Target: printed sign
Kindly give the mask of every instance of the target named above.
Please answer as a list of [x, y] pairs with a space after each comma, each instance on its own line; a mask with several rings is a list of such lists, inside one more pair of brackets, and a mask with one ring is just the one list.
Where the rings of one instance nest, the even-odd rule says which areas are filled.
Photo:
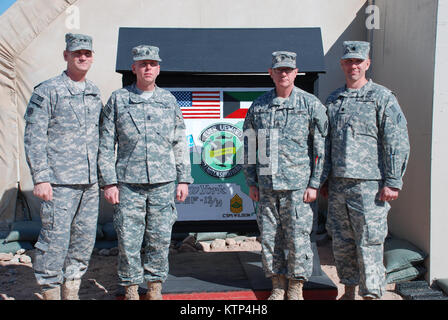
[[233, 183], [229, 184], [193, 184], [189, 186], [189, 195], [183, 203], [176, 203], [176, 207], [178, 211], [179, 218], [190, 221], [207, 220], [248, 220], [255, 219], [255, 214], [253, 202], [246, 193], [242, 191], [239, 185]]
[[231, 177], [240, 172], [242, 168], [240, 163], [238, 163], [237, 154], [239, 154], [240, 148], [244, 148], [243, 141], [243, 131], [239, 128], [233, 125], [224, 123], [217, 123], [205, 128], [200, 135], [200, 139], [203, 143], [202, 152], [202, 157], [201, 166], [204, 171], [211, 176], [219, 178], [226, 178]]
[[255, 207], [253, 202], [249, 197], [249, 188], [247, 187], [241, 164], [238, 160], [239, 151], [243, 146], [243, 133], [242, 128], [246, 114], [253, 100], [271, 88], [174, 88], [169, 90], [176, 98], [183, 115], [187, 132], [187, 142], [190, 149], [190, 157], [194, 182], [189, 187], [189, 195], [184, 203], [175, 202], [178, 213], [178, 221], [227, 220], [250, 220], [255, 219]]

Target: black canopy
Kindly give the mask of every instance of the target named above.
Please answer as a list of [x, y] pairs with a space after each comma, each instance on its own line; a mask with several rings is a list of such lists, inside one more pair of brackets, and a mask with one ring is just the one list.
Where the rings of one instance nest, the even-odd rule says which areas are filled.
[[134, 46], [145, 44], [156, 46], [160, 48], [161, 65], [163, 72], [202, 73], [266, 73], [271, 64], [271, 55], [273, 51], [283, 50], [296, 52], [299, 72], [312, 73], [325, 73], [325, 67], [320, 28], [233, 28], [229, 29], [177, 28], [136, 28], [120, 27], [119, 32], [116, 72], [125, 73], [131, 71], [132, 58], [131, 51]]

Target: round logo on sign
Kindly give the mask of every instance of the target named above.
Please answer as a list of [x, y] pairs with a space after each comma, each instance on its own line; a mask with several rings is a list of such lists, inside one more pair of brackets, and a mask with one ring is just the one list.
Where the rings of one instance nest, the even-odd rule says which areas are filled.
[[243, 133], [241, 129], [233, 125], [224, 123], [218, 123], [208, 127], [201, 132], [200, 139], [203, 143], [202, 152], [202, 157], [201, 166], [204, 171], [211, 176], [219, 178], [227, 178], [236, 175], [242, 169], [239, 159], [243, 149], [243, 140], [242, 142]]

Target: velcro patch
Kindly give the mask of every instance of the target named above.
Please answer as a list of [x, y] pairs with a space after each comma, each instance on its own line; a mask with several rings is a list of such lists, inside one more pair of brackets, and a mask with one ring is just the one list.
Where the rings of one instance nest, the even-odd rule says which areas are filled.
[[26, 115], [29, 117], [33, 114], [34, 110], [33, 108], [29, 107], [27, 110]]
[[104, 108], [103, 109], [103, 113], [105, 116], [105, 117], [109, 119], [109, 117], [111, 113], [113, 108], [112, 107], [110, 104], [106, 104]]
[[44, 97], [41, 96], [35, 93], [32, 94], [34, 95], [32, 95], [30, 100], [35, 104], [40, 107], [41, 107], [42, 104], [44, 100]]
[[399, 111], [395, 105], [393, 105], [389, 107], [385, 110], [386, 115], [392, 118], [394, 118], [397, 114], [398, 112], [399, 114]]
[[38, 115], [38, 108], [40, 108], [41, 107], [34, 105], [36, 104], [29, 104], [26, 110], [24, 117], [25, 120], [30, 123], [34, 123], [37, 121]]
[[402, 112], [398, 106], [394, 105], [392, 105], [392, 106], [386, 109], [385, 112], [387, 116], [391, 118], [394, 123], [400, 127], [405, 127], [407, 124], [407, 122]]

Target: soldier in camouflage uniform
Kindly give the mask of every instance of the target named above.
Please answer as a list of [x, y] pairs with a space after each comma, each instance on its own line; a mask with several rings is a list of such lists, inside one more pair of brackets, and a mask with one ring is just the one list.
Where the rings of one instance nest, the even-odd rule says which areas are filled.
[[66, 42], [64, 57], [68, 67], [61, 75], [48, 80], [36, 86], [29, 102], [25, 116], [26, 123], [24, 139], [26, 156], [31, 172], [34, 185], [33, 194], [43, 200], [40, 211], [42, 227], [36, 246], [35, 260], [33, 265], [37, 281], [41, 285], [44, 299], [60, 299], [60, 287], [62, 283], [62, 299], [78, 299], [78, 292], [82, 276], [86, 272], [95, 241], [99, 203], [99, 191], [97, 179], [97, 160], [99, 132], [99, 117], [102, 107], [99, 89], [85, 77], [93, 61], [92, 46], [92, 37], [85, 35], [68, 33], [65, 38]]
[[333, 238], [333, 249], [337, 270], [341, 281], [345, 286], [345, 293], [341, 299], [355, 299], [355, 286], [359, 284], [359, 294], [365, 299], [378, 299], [383, 295], [386, 283], [383, 259], [384, 241], [387, 235], [387, 214], [390, 207], [388, 201], [396, 200], [403, 184], [402, 180], [407, 164], [410, 150], [406, 120], [395, 96], [390, 90], [367, 79], [365, 74], [370, 66], [369, 52], [370, 46], [369, 42], [353, 41], [343, 42], [344, 54], [341, 59], [341, 66], [346, 78], [346, 85], [330, 94], [326, 102], [327, 111], [329, 119], [329, 156], [331, 160], [326, 162], [325, 171], [330, 171], [328, 188], [329, 204], [327, 227]]
[[[104, 194], [107, 201], [114, 205], [114, 226], [117, 233], [119, 246], [118, 273], [120, 284], [125, 287], [125, 299], [139, 300], [138, 285], [144, 281], [149, 285], [146, 299], [162, 299], [161, 284], [166, 280], [168, 273], [168, 256], [172, 227], [177, 218], [174, 200], [184, 201], [188, 193], [188, 184], [192, 182], [189, 154], [187, 147], [186, 130], [181, 111], [174, 96], [168, 91], [155, 86], [155, 81], [160, 71], [159, 49], [153, 46], [141, 45], [132, 49], [133, 59], [132, 71], [136, 76], [136, 83], [113, 92], [101, 115], [99, 156], [98, 160], [100, 179], [100, 185], [104, 187]], [[139, 254], [143, 244], [144, 253], [143, 263]], [[115, 145], [119, 147], [115, 156]], [[176, 191], [175, 179], [178, 183]]]
[[310, 235], [312, 229], [313, 213], [310, 203], [316, 200], [317, 192], [324, 178], [322, 177], [326, 135], [328, 126], [325, 108], [316, 97], [294, 86], [294, 81], [297, 75], [296, 54], [292, 52], [279, 51], [272, 53], [272, 66], [268, 71], [276, 87], [254, 101], [248, 111], [243, 128], [248, 139], [245, 144], [245, 162], [243, 166], [247, 183], [250, 189], [250, 196], [254, 201], [258, 201], [257, 214], [257, 221], [261, 233], [263, 266], [266, 276], [272, 279], [273, 290], [269, 300], [282, 300], [286, 297], [291, 300], [303, 299], [302, 291], [304, 282], [312, 275], [313, 253], [311, 248]]

